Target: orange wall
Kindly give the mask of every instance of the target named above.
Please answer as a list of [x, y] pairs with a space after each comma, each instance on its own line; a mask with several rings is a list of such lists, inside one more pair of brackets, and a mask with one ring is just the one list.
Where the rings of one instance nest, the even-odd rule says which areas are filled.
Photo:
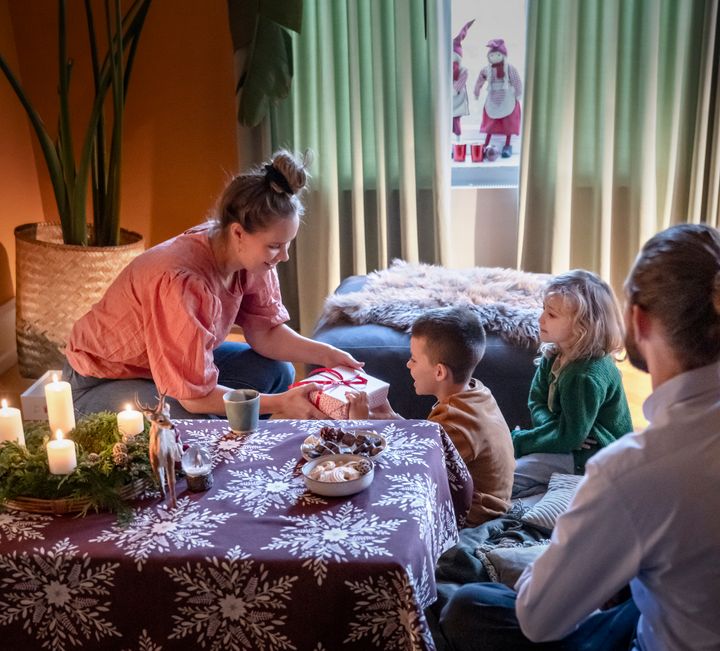
[[[147, 245], [155, 244], [203, 220], [236, 164], [233, 62], [225, 0], [154, 0], [141, 36], [125, 106], [121, 226], [144, 234]], [[0, 46], [4, 55], [16, 53], [10, 60], [27, 90], [47, 125], [56, 125], [57, 46], [56, 1], [0, 0]], [[14, 224], [41, 219], [37, 187], [39, 177], [40, 195], [47, 219], [56, 219], [54, 200], [42, 157], [14, 96], [3, 76], [0, 80], [0, 183], [12, 183], [5, 175], [9, 169], [14, 175], [15, 200], [0, 191], [0, 211], [4, 249], [13, 248], [12, 226], [4, 226], [7, 218]], [[68, 1], [69, 54], [75, 61], [71, 82], [74, 145], [78, 148], [87, 116], [86, 106], [92, 84], [87, 59], [87, 35], [82, 1]], [[101, 3], [94, 2], [96, 22], [102, 17]], [[12, 145], [25, 156], [7, 153], [7, 146]], [[28, 151], [29, 141], [35, 149], [35, 166]], [[0, 258], [0, 289], [5, 274]]]
[[[0, 78], [0, 305], [14, 295], [15, 253], [13, 230], [19, 224], [36, 221], [42, 218], [42, 209], [38, 187], [38, 181], [33, 154], [30, 129], [23, 110], [3, 74]], [[13, 69], [17, 71], [17, 54], [11, 26], [10, 14], [7, 0], [0, 0], [0, 51]]]

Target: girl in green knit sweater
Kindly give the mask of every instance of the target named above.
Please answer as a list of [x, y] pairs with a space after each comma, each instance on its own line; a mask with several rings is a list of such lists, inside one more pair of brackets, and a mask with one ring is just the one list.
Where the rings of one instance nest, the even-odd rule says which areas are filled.
[[632, 429], [631, 418], [619, 371], [612, 356], [623, 350], [623, 329], [621, 316], [612, 288], [595, 274], [584, 270], [573, 270], [555, 277], [545, 289], [544, 308], [539, 320], [541, 345], [541, 355], [531, 388], [528, 402], [533, 424], [531, 429], [511, 432], [517, 461], [513, 489], [513, 497], [523, 497], [545, 490], [552, 472], [583, 474], [586, 460], [600, 448], [608, 445]]

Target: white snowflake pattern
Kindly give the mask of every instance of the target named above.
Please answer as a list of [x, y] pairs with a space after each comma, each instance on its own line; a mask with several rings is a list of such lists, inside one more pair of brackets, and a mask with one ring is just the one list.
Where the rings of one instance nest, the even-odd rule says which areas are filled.
[[40, 641], [43, 648], [53, 651], [64, 651], [68, 646], [77, 647], [90, 642], [98, 643], [102, 638], [121, 635], [116, 627], [102, 615], [109, 611], [110, 601], [105, 599], [110, 593], [118, 563], [92, 564], [88, 554], [78, 555], [78, 548], [65, 538], [46, 551], [43, 547], [33, 549], [33, 554], [13, 552], [0, 557], [0, 569], [6, 573], [0, 581], [0, 626], [22, 621], [23, 630]]
[[436, 519], [437, 525], [436, 535], [434, 543], [434, 559], [437, 560], [446, 551], [458, 542], [459, 538], [458, 529], [458, 524], [454, 508], [450, 500], [438, 505], [438, 514]]
[[[153, 642], [146, 629], [142, 629], [138, 642], [138, 651], [162, 651], [162, 645]], [[123, 651], [131, 651], [133, 650], [127, 649]]]
[[373, 506], [394, 506], [407, 513], [417, 522], [421, 540], [427, 540], [430, 523], [434, 522], [434, 515], [437, 499], [437, 486], [430, 476], [422, 475], [400, 474], [402, 475], [389, 475], [385, 478], [391, 483], [392, 487], [386, 490], [382, 498], [373, 504]]
[[286, 608], [291, 599], [292, 585], [299, 577], [287, 575], [268, 579], [268, 572], [263, 565], [250, 560], [220, 560], [214, 557], [205, 559], [205, 564], [197, 563], [193, 566], [189, 563], [180, 568], [163, 568], [183, 589], [176, 593], [175, 601], [184, 604], [178, 607], [180, 615], [173, 615], [175, 626], [168, 639], [179, 639], [195, 635], [198, 646], [215, 651], [236, 651], [243, 649], [272, 651], [296, 648], [280, 629], [287, 621]]
[[262, 549], [267, 550], [286, 549], [292, 555], [306, 559], [301, 566], [311, 569], [319, 586], [326, 577], [329, 561], [344, 562], [350, 557], [359, 558], [368, 558], [372, 556], [391, 556], [390, 551], [383, 546], [392, 532], [396, 531], [405, 520], [399, 519], [382, 520], [375, 514], [370, 514], [348, 502], [343, 504], [335, 514], [330, 512], [303, 516], [281, 516], [283, 520], [292, 521], [291, 525], [282, 528], [281, 533]]
[[383, 467], [418, 465], [429, 468], [426, 458], [428, 450], [438, 446], [438, 442], [433, 438], [420, 436], [400, 430], [390, 435], [382, 432], [388, 442], [386, 448], [381, 457], [377, 459], [376, 463]]
[[419, 581], [414, 580], [412, 567], [408, 566], [404, 570], [394, 570], [378, 577], [371, 577], [363, 581], [345, 582], [352, 592], [360, 597], [354, 607], [355, 621], [350, 623], [350, 632], [344, 643], [364, 640], [381, 649], [396, 649], [410, 651], [421, 647], [434, 648], [423, 610], [431, 602], [429, 577], [425, 564]]
[[226, 551], [226, 558], [230, 560], [243, 560], [248, 559], [252, 556], [248, 552], [244, 552], [239, 545], [235, 545]]
[[443, 444], [445, 464], [447, 470], [449, 483], [452, 490], [461, 490], [465, 483], [472, 479], [465, 463], [445, 431], [441, 429], [440, 434]]
[[153, 551], [163, 552], [173, 549], [188, 549], [206, 546], [213, 547], [212, 543], [209, 539], [217, 527], [235, 514], [226, 512], [214, 513], [207, 509], [201, 509], [198, 504], [186, 497], [179, 500], [174, 510], [163, 504], [154, 509], [140, 509], [135, 510], [133, 519], [129, 525], [116, 525], [88, 542], [112, 542], [127, 555], [135, 559], [138, 571], [142, 571], [143, 565]]
[[0, 539], [4, 538], [9, 541], [16, 540], [18, 541], [44, 538], [42, 530], [54, 519], [50, 516], [39, 514], [6, 510], [8, 511], [0, 511]]
[[[327, 420], [286, 420], [284, 421], [287, 425], [287, 431], [295, 433], [300, 432], [306, 433], [308, 435], [317, 433], [324, 427], [341, 427], [347, 424], [347, 421]], [[283, 421], [274, 421], [277, 422], [283, 422]]]
[[301, 503], [306, 504], [326, 504], [325, 500], [308, 492], [301, 477], [295, 474], [297, 463], [292, 458], [279, 469], [275, 466], [228, 471], [234, 478], [227, 482], [226, 486], [208, 499], [213, 500], [230, 499], [236, 504], [256, 517], [264, 515], [269, 508], [280, 509]]
[[393, 486], [387, 490], [381, 499], [374, 503], [374, 506], [394, 506], [409, 514], [418, 524], [419, 536], [426, 544], [431, 551], [435, 561], [448, 546], [448, 540], [454, 540], [457, 535], [457, 530], [454, 517], [454, 512], [451, 501], [440, 503], [438, 499], [438, 488], [430, 476], [423, 475], [400, 474], [402, 475], [388, 475], [387, 479]]
[[272, 461], [271, 448], [287, 438], [288, 432], [272, 432], [267, 429], [261, 429], [249, 434], [239, 434], [228, 431], [217, 437], [198, 438], [185, 436], [187, 444], [197, 443], [206, 448], [211, 455], [213, 468], [222, 463], [233, 463], [251, 461]]

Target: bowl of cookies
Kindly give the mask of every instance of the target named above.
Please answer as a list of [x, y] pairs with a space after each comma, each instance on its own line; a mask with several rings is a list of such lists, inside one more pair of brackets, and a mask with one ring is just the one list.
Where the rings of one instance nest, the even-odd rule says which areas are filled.
[[306, 487], [312, 492], [320, 495], [333, 497], [353, 495], [365, 489], [372, 483], [374, 476], [374, 463], [364, 456], [352, 454], [327, 454], [303, 464], [302, 471]]

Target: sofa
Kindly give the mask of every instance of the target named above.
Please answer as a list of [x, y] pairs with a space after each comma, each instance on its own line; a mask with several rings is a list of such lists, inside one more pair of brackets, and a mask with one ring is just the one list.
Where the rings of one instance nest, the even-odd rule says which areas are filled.
[[[389, 400], [394, 410], [407, 418], [426, 418], [435, 402], [433, 396], [417, 396], [414, 391], [412, 380], [406, 365], [410, 353], [408, 333], [398, 329], [373, 323], [356, 324], [350, 323], [320, 324], [311, 336], [316, 340], [333, 345], [350, 353], [357, 359], [364, 362], [367, 373], [390, 383]], [[496, 333], [489, 333], [484, 357], [476, 368], [473, 375], [491, 390], [510, 428], [517, 426], [524, 428], [531, 425], [527, 402], [530, 386], [535, 370], [534, 359], [537, 355], [537, 349], [507, 342]], [[368, 276], [348, 276], [334, 292], [342, 294], [360, 291], [366, 284]]]

